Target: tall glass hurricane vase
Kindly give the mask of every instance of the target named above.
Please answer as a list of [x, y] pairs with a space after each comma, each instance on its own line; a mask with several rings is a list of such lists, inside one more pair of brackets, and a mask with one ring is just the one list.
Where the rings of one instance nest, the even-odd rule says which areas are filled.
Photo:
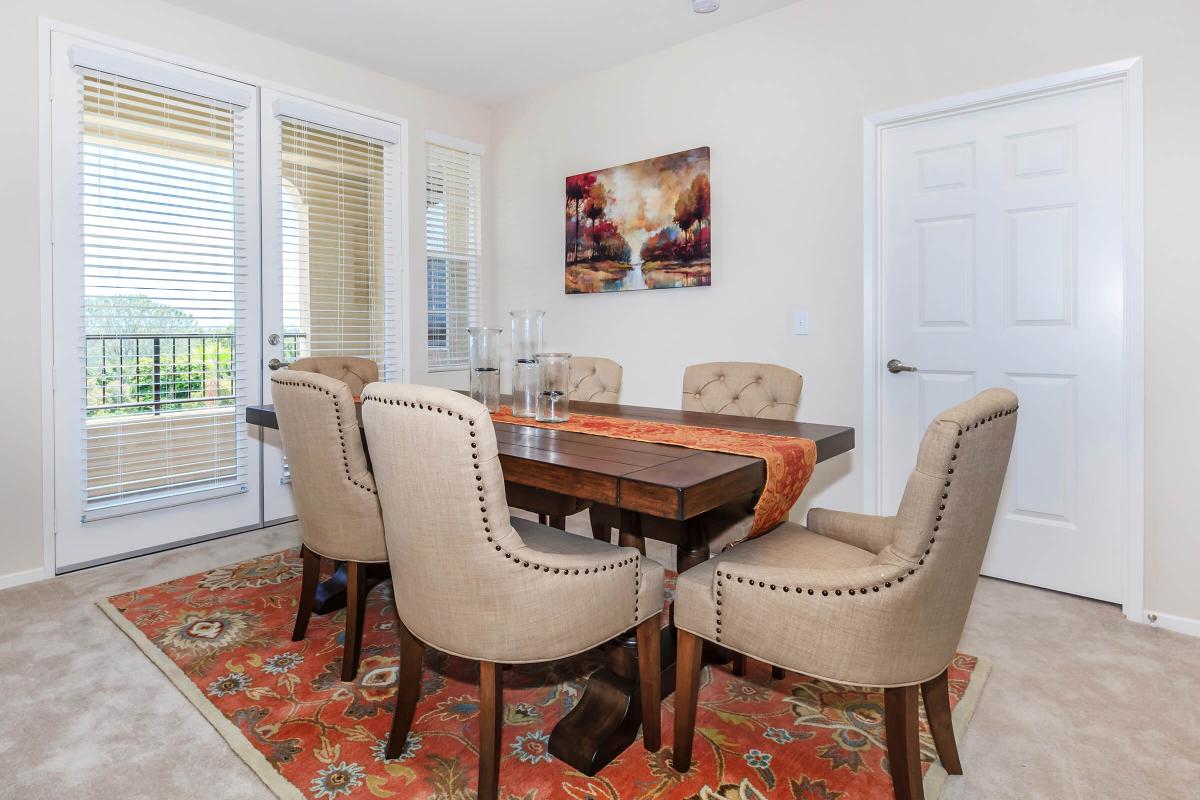
[[511, 322], [513, 368], [512, 380], [513, 414], [519, 417], [535, 417], [537, 410], [538, 375], [535, 357], [542, 347], [543, 323], [545, 312], [541, 310], [516, 310], [510, 312]]
[[569, 378], [571, 354], [565, 353], [540, 353], [535, 356], [538, 367], [538, 384], [539, 388], [537, 400], [536, 419], [541, 422], [566, 422], [569, 418], [568, 404]]
[[500, 386], [500, 328], [470, 327], [468, 331], [468, 342], [470, 377], [470, 396], [484, 405], [492, 413], [499, 410]]

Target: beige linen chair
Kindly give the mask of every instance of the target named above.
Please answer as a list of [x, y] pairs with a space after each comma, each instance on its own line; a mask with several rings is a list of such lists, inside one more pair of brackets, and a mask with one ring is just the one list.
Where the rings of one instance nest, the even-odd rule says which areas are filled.
[[555, 660], [586, 651], [631, 629], [637, 630], [644, 743], [650, 752], [659, 748], [659, 620], [662, 610], [664, 569], [632, 548], [621, 548], [510, 517], [494, 429], [485, 406], [456, 392], [426, 385], [372, 384], [364, 392], [363, 415], [379, 489], [398, 614], [401, 655], [396, 709], [387, 755], [397, 757], [405, 745], [419, 693], [423, 645], [480, 662], [480, 799], [497, 797], [502, 709], [501, 665]]
[[380, 380], [378, 364], [370, 359], [351, 356], [318, 356], [301, 358], [292, 362], [289, 368], [292, 371], [302, 371], [316, 373], [334, 378], [347, 384], [353, 396], [360, 397], [366, 385]]
[[813, 508], [806, 527], [787, 522], [770, 535], [746, 542], [680, 575], [674, 608], [678, 639], [674, 765], [680, 772], [689, 768], [695, 719], [702, 639], [800, 673], [840, 683], [885, 687], [885, 726], [894, 791], [898, 799], [923, 798], [918, 746], [917, 687], [921, 688], [934, 741], [947, 773], [962, 774], [950, 717], [946, 672], [958, 646], [985, 554], [1010, 455], [1017, 419], [1017, 397], [1006, 389], [990, 389], [938, 416], [927, 429], [896, 516], [879, 517]]
[[293, 369], [271, 374], [272, 394], [289, 469], [302, 540], [303, 576], [293, 641], [303, 640], [313, 608], [322, 558], [345, 563], [347, 574], [346, 630], [343, 651], [342, 679], [348, 681], [355, 678], [361, 650], [362, 630], [368, 584], [367, 564], [387, 562], [381, 513], [375, 483], [366, 458], [350, 387], [340, 379]]
[[[682, 409], [686, 411], [697, 411], [782, 420], [795, 419], [803, 385], [803, 376], [789, 368], [777, 365], [742, 362], [713, 362], [688, 366], [684, 372]], [[715, 555], [729, 545], [745, 538], [752, 526], [754, 498], [750, 497], [742, 501], [725, 505], [713, 510], [705, 519], [705, 530], [711, 553]]]
[[[602, 403], [616, 403], [620, 392], [623, 369], [618, 362], [602, 357], [573, 356], [570, 364], [568, 397], [572, 401], [584, 401]], [[536, 488], [510, 484], [507, 489], [510, 506], [538, 514], [539, 522], [563, 530], [566, 526], [566, 517], [587, 510], [592, 503], [569, 496]]]
[[617, 403], [622, 382], [623, 367], [617, 362], [604, 357], [573, 356], [570, 364], [569, 383], [570, 389], [568, 396], [571, 401], [583, 401], [601, 403]]

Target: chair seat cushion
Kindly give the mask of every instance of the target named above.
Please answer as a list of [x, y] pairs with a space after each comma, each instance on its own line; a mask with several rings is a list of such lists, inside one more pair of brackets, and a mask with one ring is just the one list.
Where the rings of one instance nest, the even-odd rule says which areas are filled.
[[[873, 553], [815, 533], [796, 523], [785, 522], [765, 535], [738, 545], [729, 552], [735, 552], [740, 564], [758, 564], [772, 568], [787, 567], [836, 570], [870, 565], [876, 557]], [[715, 571], [721, 562], [721, 558], [711, 558], [706, 562], [679, 574], [675, 602], [675, 619], [677, 626], [702, 635], [711, 627], [716, 616]]]
[[[513, 517], [509, 520], [528, 547], [539, 552], [561, 555], [580, 556], [594, 556], [600, 559], [610, 555], [616, 549], [614, 545], [591, 538], [569, 533], [521, 518]], [[638, 589], [638, 623], [663, 608], [663, 585], [665, 574], [664, 567], [652, 559], [642, 557], [639, 561], [641, 569], [641, 576]]]

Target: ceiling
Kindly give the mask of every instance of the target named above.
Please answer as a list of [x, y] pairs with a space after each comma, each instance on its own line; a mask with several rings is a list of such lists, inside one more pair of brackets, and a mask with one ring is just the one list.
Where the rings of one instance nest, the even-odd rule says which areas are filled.
[[795, 2], [791, 0], [725, 0], [719, 11], [703, 15], [692, 12], [690, 0], [389, 0], [167, 0], [175, 5], [290, 43], [455, 96], [490, 105], [640, 56]]

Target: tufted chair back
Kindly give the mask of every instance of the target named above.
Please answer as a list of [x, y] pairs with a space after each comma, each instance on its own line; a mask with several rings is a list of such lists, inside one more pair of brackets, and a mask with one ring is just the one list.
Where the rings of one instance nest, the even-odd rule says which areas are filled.
[[688, 366], [684, 372], [682, 403], [683, 410], [789, 420], [795, 418], [803, 384], [802, 376], [791, 369], [777, 365], [742, 362], [713, 362]]
[[613, 360], [601, 357], [573, 356], [571, 360], [569, 381], [570, 385], [569, 399], [573, 401], [587, 401], [601, 403], [616, 403], [620, 392], [623, 369], [621, 365]]
[[311, 550], [329, 559], [365, 562], [387, 561], [380, 507], [375, 484], [363, 446], [353, 398], [347, 384], [331, 377], [292, 369], [271, 374], [271, 389], [285, 454], [288, 461], [302, 541]]
[[350, 356], [319, 356], [298, 359], [291, 363], [289, 370], [316, 373], [334, 378], [347, 384], [353, 396], [360, 397], [366, 385], [380, 380], [379, 368], [376, 362], [365, 358]]

